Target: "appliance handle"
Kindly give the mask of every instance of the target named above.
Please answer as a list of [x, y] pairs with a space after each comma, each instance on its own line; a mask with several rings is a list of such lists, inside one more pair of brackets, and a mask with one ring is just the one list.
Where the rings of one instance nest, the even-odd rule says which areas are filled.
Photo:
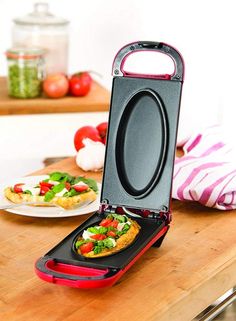
[[85, 281], [102, 280], [114, 276], [119, 271], [116, 269], [108, 269], [110, 268], [102, 269], [92, 268], [90, 267], [73, 265], [58, 261], [49, 257], [45, 256], [40, 258], [35, 265], [36, 272], [40, 277], [49, 281], [53, 282], [53, 279], [59, 279], [66, 280], [71, 282], [76, 281]]
[[[182, 57], [180, 53], [176, 49], [169, 45], [161, 42], [141, 41], [128, 44], [120, 49], [116, 55], [114, 59], [112, 70], [112, 74], [115, 78], [116, 76], [135, 77], [141, 77], [158, 79], [162, 79], [180, 81], [184, 81], [184, 62]], [[174, 73], [170, 75], [147, 75], [131, 73], [124, 71], [123, 67], [126, 60], [129, 55], [135, 52], [139, 52], [141, 51], [154, 51], [162, 53], [168, 55], [173, 61], [175, 68]]]

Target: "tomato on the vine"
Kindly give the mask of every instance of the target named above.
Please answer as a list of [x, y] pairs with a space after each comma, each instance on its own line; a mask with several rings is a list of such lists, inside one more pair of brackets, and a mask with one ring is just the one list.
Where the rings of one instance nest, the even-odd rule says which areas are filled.
[[97, 129], [95, 127], [91, 126], [84, 126], [77, 130], [76, 134], [75, 132], [74, 141], [74, 145], [77, 151], [84, 147], [83, 140], [83, 139], [88, 138], [89, 138], [94, 141], [102, 142], [102, 140]]
[[83, 96], [87, 95], [91, 88], [92, 83], [92, 79], [88, 72], [81, 72], [79, 73], [73, 74], [69, 80], [69, 91], [71, 95], [76, 96]]
[[103, 138], [107, 135], [105, 134], [107, 134], [108, 122], [105, 122], [101, 123], [98, 125], [96, 127], [102, 139]]

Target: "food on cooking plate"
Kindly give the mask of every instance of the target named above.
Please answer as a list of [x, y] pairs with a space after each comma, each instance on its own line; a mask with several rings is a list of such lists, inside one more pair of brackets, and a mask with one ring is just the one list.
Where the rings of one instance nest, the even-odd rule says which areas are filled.
[[141, 228], [137, 222], [129, 218], [125, 215], [113, 214], [109, 214], [106, 218], [101, 221], [97, 226], [90, 227], [83, 231], [82, 235], [76, 240], [75, 246], [77, 253], [84, 256], [88, 258], [97, 258], [111, 255], [120, 251], [131, 245], [138, 235]]
[[69, 87], [69, 82], [67, 78], [64, 74], [58, 73], [56, 74], [52, 74], [47, 76], [45, 80], [43, 82], [43, 90], [46, 95], [50, 98], [59, 98], [63, 97], [68, 93]]
[[[49, 174], [47, 178], [33, 185], [29, 185], [24, 183], [18, 183], [11, 187], [7, 187], [4, 191], [6, 198], [14, 203], [21, 203], [32, 202], [39, 206], [50, 206], [57, 205], [62, 207], [67, 210], [72, 209], [94, 201], [97, 197], [98, 187], [96, 181], [90, 178], [80, 177], [74, 177], [67, 173], [58, 172], [54, 172]], [[39, 204], [44, 202], [44, 204]]]

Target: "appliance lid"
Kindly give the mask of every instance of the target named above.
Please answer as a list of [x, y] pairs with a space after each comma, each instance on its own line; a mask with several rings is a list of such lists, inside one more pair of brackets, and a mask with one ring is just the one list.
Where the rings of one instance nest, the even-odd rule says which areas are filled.
[[[177, 130], [182, 84], [183, 68], [177, 67], [182, 70], [181, 79], [176, 77], [176, 73], [167, 77], [148, 75], [126, 75], [123, 70], [119, 70], [119, 76], [113, 77], [113, 83], [106, 154], [101, 197], [101, 203], [135, 209], [146, 209], [154, 211], [170, 211], [171, 191], [174, 159], [175, 153]], [[154, 50], [163, 51], [166, 45], [161, 46], [160, 43], [155, 43], [155, 48], [151, 42], [151, 47], [147, 49], [148, 42], [130, 44], [126, 47], [133, 48], [135, 44], [140, 51], [140, 45], [145, 44], [144, 50]], [[123, 62], [118, 53], [115, 60], [119, 57], [121, 67]], [[117, 70], [116, 60], [113, 67]], [[124, 48], [120, 49], [127, 54]]]

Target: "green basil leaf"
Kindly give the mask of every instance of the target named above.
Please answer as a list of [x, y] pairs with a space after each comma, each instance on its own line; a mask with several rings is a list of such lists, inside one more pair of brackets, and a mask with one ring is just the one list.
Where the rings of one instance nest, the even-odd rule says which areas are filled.
[[103, 241], [97, 241], [97, 245], [100, 247], [104, 248], [105, 246]]
[[25, 190], [24, 193], [27, 194], [32, 195], [32, 192], [28, 190]]
[[87, 230], [92, 233], [96, 234], [100, 234], [99, 231], [99, 229], [95, 227], [89, 227]]
[[115, 247], [114, 246], [112, 241], [109, 237], [103, 240], [103, 242], [105, 247], [110, 249], [111, 248]]
[[113, 218], [120, 222], [121, 223], [123, 223], [127, 221], [127, 220], [126, 216], [118, 214], [112, 214]]
[[71, 188], [71, 190], [65, 193], [63, 196], [67, 197], [71, 197], [81, 194], [78, 192], [73, 188]]
[[98, 254], [101, 253], [102, 249], [102, 247], [96, 246], [95, 246], [93, 250], [94, 254]]
[[98, 227], [100, 228], [94, 227], [89, 227], [87, 230], [92, 233], [97, 234], [106, 234], [108, 232], [108, 228], [104, 227]]
[[58, 172], [54, 172], [49, 174], [49, 179], [53, 181], [59, 181], [62, 177], [62, 173]]
[[51, 189], [50, 191], [49, 191], [45, 194], [44, 199], [45, 202], [49, 202], [50, 201], [54, 198], [55, 194]]
[[75, 184], [81, 181], [88, 185], [93, 191], [97, 193], [98, 192], [98, 188], [97, 183], [94, 179], [81, 177], [80, 176], [78, 177], [74, 180], [74, 184]]
[[125, 224], [122, 230], [128, 231], [130, 229], [130, 225], [129, 224]]
[[58, 185], [54, 185], [52, 189], [52, 191], [56, 194], [62, 191], [65, 187], [65, 183], [59, 183]]
[[77, 241], [75, 244], [76, 249], [77, 249], [82, 245], [86, 243], [86, 241], [84, 240], [79, 240], [81, 241]]
[[129, 224], [125, 224], [122, 230], [117, 233], [118, 236], [120, 236], [127, 233], [127, 232], [130, 228], [130, 225]]
[[62, 173], [62, 177], [63, 177], [61, 181], [66, 182], [68, 182], [72, 184], [74, 181], [75, 177], [74, 177], [67, 173]]
[[108, 230], [109, 229], [105, 227], [101, 227], [98, 229], [100, 235], [101, 234], [106, 234]]

